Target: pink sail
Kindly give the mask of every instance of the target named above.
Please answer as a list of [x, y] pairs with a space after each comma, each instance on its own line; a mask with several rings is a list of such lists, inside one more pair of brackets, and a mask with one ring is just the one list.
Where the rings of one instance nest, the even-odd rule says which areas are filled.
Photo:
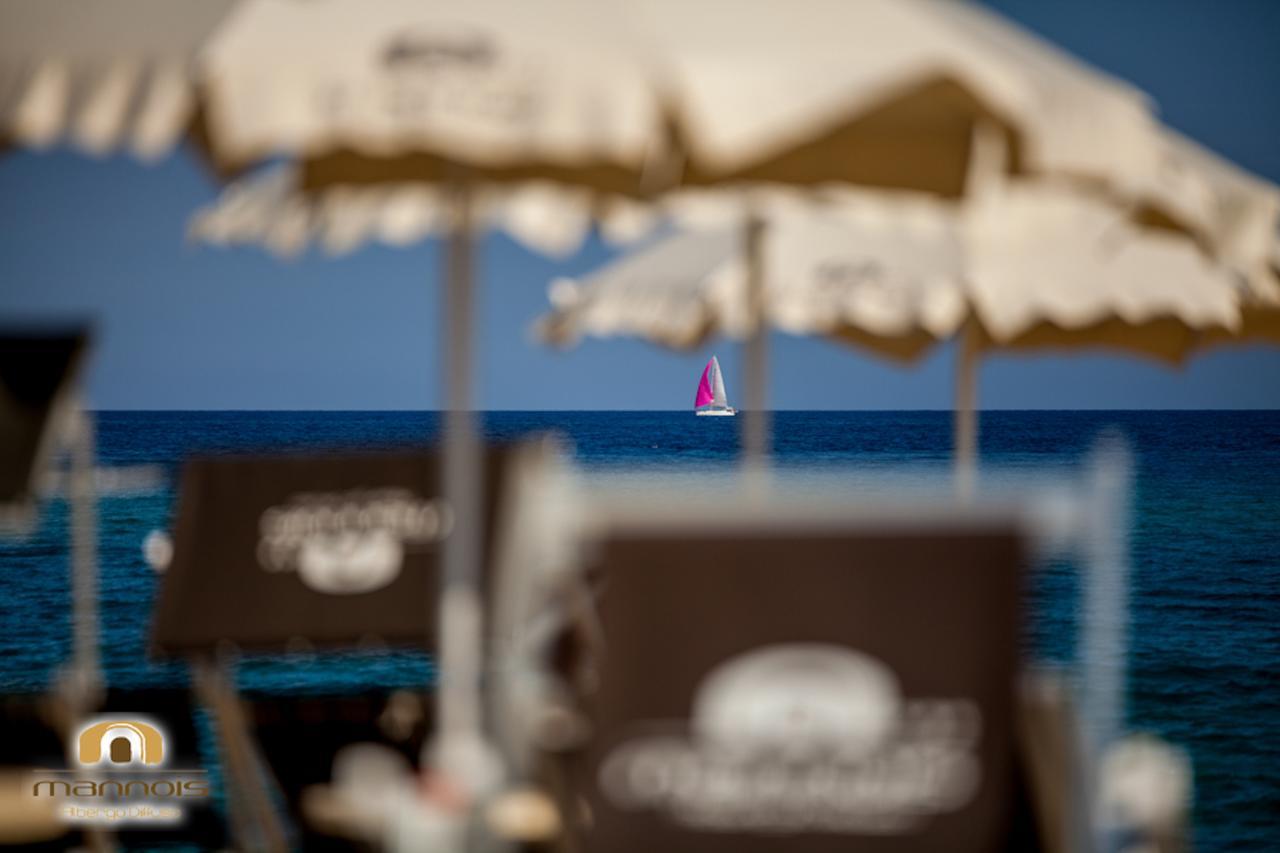
[[713, 361], [709, 361], [705, 367], [698, 386], [695, 401], [695, 409], [714, 402], [714, 395], [712, 390], [710, 377]]

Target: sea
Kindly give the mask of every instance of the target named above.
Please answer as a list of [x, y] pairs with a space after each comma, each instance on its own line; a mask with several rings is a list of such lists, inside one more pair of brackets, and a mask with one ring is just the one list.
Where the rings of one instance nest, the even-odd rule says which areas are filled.
[[[1195, 778], [1194, 839], [1197, 850], [1280, 850], [1280, 411], [995, 411], [981, 416], [980, 452], [982, 471], [1018, 473], [1033, 480], [1080, 473], [1100, 435], [1121, 436], [1133, 459], [1127, 727], [1156, 733], [1189, 750]], [[187, 456], [295, 449], [393, 448], [433, 441], [440, 422], [431, 412], [104, 412], [96, 414], [99, 458], [106, 465], [156, 464], [175, 482]], [[487, 439], [502, 441], [545, 432], [560, 433], [575, 464], [602, 477], [661, 476], [672, 470], [726, 474], [737, 464], [742, 418], [696, 418], [689, 412], [501, 412], [480, 415]], [[772, 445], [775, 468], [793, 487], [844, 477], [891, 483], [893, 470], [945, 472], [950, 458], [952, 417], [946, 412], [783, 411], [772, 414]], [[23, 541], [0, 540], [0, 694], [42, 691], [70, 648], [66, 504], [52, 500], [35, 532]], [[143, 494], [106, 498], [100, 504], [101, 641], [104, 670], [110, 685], [125, 688], [184, 685], [188, 677], [183, 665], [151, 662], [144, 654], [157, 578], [143, 557], [142, 544], [149, 531], [166, 529], [173, 515], [172, 485]], [[245, 658], [237, 676], [245, 689], [284, 694], [429, 684], [436, 675], [429, 656], [408, 653], [363, 651], [343, 654]], [[1079, 566], [1059, 558], [1037, 566], [1027, 591], [1027, 659], [1072, 666], [1080, 621]]]

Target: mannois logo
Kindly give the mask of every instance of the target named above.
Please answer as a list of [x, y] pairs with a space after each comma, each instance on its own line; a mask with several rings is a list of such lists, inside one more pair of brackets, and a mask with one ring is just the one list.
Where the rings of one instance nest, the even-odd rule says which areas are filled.
[[118, 824], [175, 823], [184, 816], [182, 803], [206, 799], [210, 791], [204, 770], [167, 767], [170, 748], [167, 734], [157, 721], [135, 715], [94, 717], [79, 727], [70, 743], [72, 770], [50, 770], [37, 772], [30, 792], [34, 798], [57, 801], [63, 819], [72, 823]]

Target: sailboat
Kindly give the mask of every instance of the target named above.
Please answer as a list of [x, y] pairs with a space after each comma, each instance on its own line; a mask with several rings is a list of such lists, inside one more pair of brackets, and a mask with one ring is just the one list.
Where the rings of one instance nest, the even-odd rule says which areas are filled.
[[736, 414], [736, 410], [728, 405], [726, 390], [721, 369], [717, 358], [713, 356], [704, 369], [697, 390], [695, 401], [695, 413], [699, 416], [732, 416]]

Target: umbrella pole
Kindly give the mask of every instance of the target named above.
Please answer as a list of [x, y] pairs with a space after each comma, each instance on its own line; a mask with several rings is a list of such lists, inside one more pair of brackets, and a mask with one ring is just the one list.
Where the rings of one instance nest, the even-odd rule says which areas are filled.
[[954, 407], [954, 476], [957, 495], [965, 499], [972, 497], [976, 480], [978, 419], [977, 410], [977, 374], [979, 358], [978, 333], [974, 320], [970, 319], [966, 323], [960, 339], [957, 357], [956, 392]]
[[94, 480], [96, 450], [93, 417], [77, 404], [72, 415], [69, 484], [69, 499], [71, 526], [71, 541], [73, 625], [72, 678], [77, 713], [85, 713], [95, 704], [102, 684], [98, 640], [98, 545], [97, 492]]
[[447, 184], [450, 221], [444, 261], [445, 285], [442, 337], [444, 344], [442, 377], [446, 403], [443, 415], [443, 499], [451, 511], [452, 527], [443, 540], [441, 583], [438, 602], [438, 649], [437, 730], [427, 763], [471, 794], [481, 793], [493, 780], [493, 761], [483, 742], [481, 723], [482, 611], [479, 568], [481, 527], [482, 481], [480, 445], [470, 393], [473, 376], [473, 321], [475, 294], [472, 194], [464, 175]]
[[[1127, 445], [1119, 435], [1104, 435], [1090, 455], [1087, 494], [1085, 551], [1087, 572], [1083, 580], [1083, 610], [1080, 649], [1083, 683], [1081, 714], [1086, 742], [1085, 807], [1095, 820], [1099, 816], [1100, 775], [1105, 752], [1118, 741], [1125, 725], [1125, 693], [1129, 624], [1129, 564], [1130, 496], [1132, 488], [1132, 458]], [[1105, 841], [1100, 835], [1096, 849], [1102, 849]], [[1104, 826], [1095, 826], [1095, 831], [1103, 832]]]
[[763, 246], [765, 223], [759, 215], [752, 210], [745, 221], [743, 248], [745, 259], [748, 309], [750, 313], [750, 331], [745, 348], [746, 420], [744, 427], [744, 467], [749, 478], [756, 480], [763, 474], [767, 463], [769, 428], [769, 415], [767, 404], [768, 331], [765, 314], [764, 269]]
[[[962, 500], [972, 498], [976, 484], [978, 447], [977, 376], [983, 334], [976, 317], [970, 314], [961, 332], [957, 357], [956, 392], [954, 407], [954, 447], [953, 462], [956, 494]], [[965, 203], [968, 207], [979, 206], [1004, 192], [1009, 155], [1006, 137], [994, 122], [983, 119], [973, 125], [972, 149], [966, 182], [967, 192]]]

